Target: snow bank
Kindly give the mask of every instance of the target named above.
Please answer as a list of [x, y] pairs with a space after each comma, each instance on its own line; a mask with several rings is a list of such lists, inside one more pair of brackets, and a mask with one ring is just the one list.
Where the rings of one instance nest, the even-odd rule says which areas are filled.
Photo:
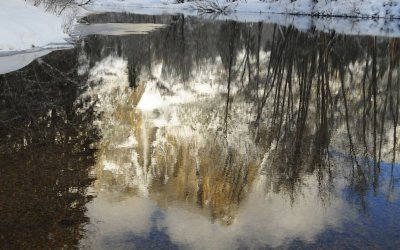
[[[316, 18], [309, 15], [285, 15], [274, 13], [270, 13], [260, 12], [260, 8], [256, 11], [257, 5], [266, 4], [258, 1], [248, 0], [247, 5], [247, 11], [239, 11], [242, 7], [238, 5], [235, 12], [217, 15], [209, 14], [204, 14], [200, 15], [203, 19], [218, 20], [231, 20], [243, 22], [260, 22], [273, 23], [285, 26], [293, 26], [298, 29], [303, 31], [314, 30], [325, 32], [329, 32], [334, 31], [341, 34], [352, 35], [385, 36], [383, 37], [400, 37], [400, 19], [365, 18], [322, 17]], [[199, 13], [194, 9], [190, 7], [189, 3], [179, 4], [168, 4], [167, 2], [161, 3], [162, 0], [153, 0], [148, 5], [140, 4], [141, 0], [127, 0], [123, 1], [109, 0], [94, 0], [93, 4], [85, 7], [90, 12], [123, 12], [147, 15], [154, 15], [171, 14], [169, 15], [181, 14], [198, 17]], [[154, 3], [158, 1], [158, 4]]]
[[46, 12], [22, 0], [0, 0], [0, 53], [15, 51], [30, 50], [37, 47], [44, 48], [53, 48], [67, 45], [66, 40], [69, 36], [63, 32], [63, 27], [62, 22], [59, 17]]
[[[263, 13], [294, 14], [324, 16], [364, 17], [387, 18], [400, 18], [400, 0], [320, 0], [317, 4], [312, 0], [267, 0], [263, 1], [255, 0], [240, 0], [232, 4], [232, 11], [238, 13]], [[184, 13], [196, 11], [202, 1], [194, 1], [177, 4], [175, 0], [93, 0], [91, 6], [106, 6], [111, 9], [117, 7], [140, 9], [153, 9], [154, 14], [170, 14], [177, 10]], [[215, 2], [219, 4], [226, 4], [227, 1], [221, 0], [208, 0], [202, 2]]]
[[12, 54], [10, 55], [4, 56], [0, 56], [0, 75], [15, 71], [20, 69], [26, 66], [36, 59], [46, 55], [53, 51], [54, 50], [41, 50], [39, 51], [32, 51], [25, 53]]
[[324, 0], [320, 0], [317, 4], [312, 0], [298, 0], [294, 2], [290, 0], [266, 0], [265, 2], [268, 12], [275, 13], [299, 14], [306, 15], [329, 16], [359, 17], [400, 18], [400, 0]]

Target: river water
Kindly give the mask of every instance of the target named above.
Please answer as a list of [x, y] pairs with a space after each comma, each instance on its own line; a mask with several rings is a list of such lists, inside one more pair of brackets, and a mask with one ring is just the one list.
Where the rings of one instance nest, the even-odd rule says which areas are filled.
[[306, 31], [274, 24], [207, 20], [182, 16], [146, 16], [117, 13], [105, 13], [85, 17], [78, 34], [75, 47], [42, 55], [23, 68], [0, 75], [0, 249], [338, 249], [400, 249], [400, 166], [399, 159], [400, 63], [400, 39], [394, 38], [347, 35]]

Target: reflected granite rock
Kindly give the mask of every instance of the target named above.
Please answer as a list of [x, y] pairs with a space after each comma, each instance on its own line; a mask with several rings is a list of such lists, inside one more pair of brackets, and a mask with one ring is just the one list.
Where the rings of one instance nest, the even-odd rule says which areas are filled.
[[[104, 240], [114, 242], [104, 232], [106, 225], [113, 225], [118, 239], [114, 243], [132, 239], [129, 244], [135, 245], [134, 234], [142, 237], [157, 232], [168, 235], [168, 241], [184, 248], [229, 248], [292, 247], [292, 241], [318, 245], [318, 235], [330, 230], [337, 231], [356, 220], [358, 211], [367, 211], [371, 193], [380, 196], [382, 175], [391, 172], [396, 179], [398, 117], [399, 103], [398, 74], [397, 39], [381, 39], [366, 37], [349, 37], [333, 34], [303, 33], [294, 29], [264, 24], [243, 24], [232, 22], [217, 22], [210, 26], [205, 22], [179, 16], [170, 18], [168, 27], [145, 36], [88, 38], [83, 50], [92, 67], [87, 68], [91, 86], [83, 96], [99, 98], [94, 112], [102, 114], [96, 123], [104, 137], [99, 141], [99, 155], [95, 170], [98, 178], [94, 186], [100, 197], [91, 204], [89, 211], [90, 216], [104, 221], [105, 225], [93, 230], [92, 240], [96, 248], [104, 248]], [[114, 212], [128, 217], [129, 210], [151, 200], [148, 219], [138, 223], [138, 228], [118, 228], [119, 215], [108, 217], [100, 208], [118, 206]], [[385, 186], [390, 186], [388, 196], [397, 189], [385, 179]], [[131, 17], [141, 23], [143, 17]], [[125, 21], [130, 15], [118, 17]], [[204, 238], [211, 239], [206, 244]]]

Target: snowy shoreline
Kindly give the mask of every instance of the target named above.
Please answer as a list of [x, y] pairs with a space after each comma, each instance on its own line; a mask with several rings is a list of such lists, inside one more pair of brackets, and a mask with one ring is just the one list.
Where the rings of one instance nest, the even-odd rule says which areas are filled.
[[30, 53], [40, 50], [66, 48], [71, 47], [71, 39], [76, 31], [78, 16], [82, 17], [87, 15], [106, 12], [122, 12], [147, 15], [175, 15], [180, 14], [214, 20], [230, 20], [242, 22], [266, 22], [286, 26], [292, 26], [302, 31], [313, 30], [324, 32], [335, 32], [348, 35], [361, 35], [395, 37], [400, 37], [400, 0], [362, 0], [325, 0], [315, 3], [311, 0], [298, 0], [294, 2], [290, 0], [267, 0], [263, 2], [256, 0], [238, 1], [229, 3], [224, 0], [206, 0], [210, 1], [217, 1], [222, 6], [229, 5], [225, 13], [206, 13], [199, 11], [199, 1], [178, 3], [174, 0], [92, 0], [89, 4], [79, 7], [81, 0], [77, 0], [60, 14], [49, 13], [43, 6], [33, 6], [33, 2], [22, 0], [0, 0], [0, 20], [2, 24], [0, 28], [0, 56], [7, 56], [18, 53]]
[[[215, 6], [225, 10], [224, 13], [257, 13], [284, 14], [308, 16], [321, 17], [344, 17], [371, 18], [400, 19], [400, 0], [319, 0], [319, 3], [314, 0], [266, 0], [262, 1], [256, 0], [241, 0], [233, 2], [222, 0], [197, 0], [188, 2], [178, 3], [174, 0], [92, 0], [88, 6], [101, 6], [110, 8], [119, 7], [117, 8], [138, 9], [144, 8], [153, 9], [162, 9], [166, 12], [175, 12], [178, 10], [185, 12], [190, 11], [201, 12], [203, 7], [209, 7], [205, 12], [212, 12], [211, 7]], [[218, 9], [214, 10], [218, 13]]]
[[[181, 15], [190, 16], [212, 21], [218, 20], [223, 21], [228, 20], [242, 22], [261, 22], [277, 24], [283, 26], [292, 26], [299, 30], [304, 31], [315, 30], [328, 33], [334, 32], [346, 35], [361, 35], [370, 36], [393, 37], [400, 37], [400, 19], [369, 18], [339, 17], [319, 17], [307, 15], [295, 14], [280, 14], [256, 12], [234, 11], [225, 14], [199, 13], [196, 9], [190, 8], [183, 8], [185, 4], [181, 7], [172, 8], [171, 6], [155, 6], [151, 7], [135, 5], [131, 4], [139, 0], [127, 0], [118, 4], [110, 4], [111, 1], [115, 3], [115, 0], [102, 0], [102, 4], [91, 4], [84, 7], [91, 14], [111, 12], [117, 12], [144, 15]], [[173, 4], [177, 6], [182, 4]]]
[[0, 20], [1, 24], [0, 29], [0, 54], [5, 55], [17, 51], [35, 51], [39, 49], [50, 49], [68, 46], [68, 35], [64, 30], [62, 17], [46, 12], [44, 9], [34, 6], [30, 3], [23, 0], [15, 0], [11, 1], [7, 0], [0, 0]]

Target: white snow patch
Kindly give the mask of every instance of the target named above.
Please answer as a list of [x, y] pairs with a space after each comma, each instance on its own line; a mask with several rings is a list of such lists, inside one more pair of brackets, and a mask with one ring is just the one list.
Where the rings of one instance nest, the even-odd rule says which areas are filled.
[[103, 170], [107, 170], [109, 171], [116, 172], [119, 168], [120, 167], [116, 164], [112, 162], [104, 161], [104, 163]]
[[[137, 106], [140, 110], [149, 111], [157, 109], [166, 107], [170, 105], [181, 104], [190, 102], [195, 99], [194, 95], [189, 91], [183, 88], [181, 85], [177, 84], [173, 86], [167, 86], [167, 84], [156, 81], [146, 83], [146, 87], [145, 91], [140, 100]], [[163, 87], [168, 89], [174, 95], [163, 95], [158, 85], [163, 84]]]
[[127, 61], [123, 58], [111, 55], [96, 64], [90, 71], [89, 76], [89, 82], [93, 82], [99, 85], [97, 85], [88, 90], [87, 94], [92, 96], [96, 95], [100, 97], [107, 98], [107, 95], [116, 90], [120, 90], [124, 88], [129, 86], [128, 76], [127, 71]]
[[63, 27], [61, 19], [55, 15], [46, 12], [22, 0], [0, 0], [0, 49], [0, 53], [5, 52], [14, 51], [29, 50], [38, 47], [53, 47], [53, 45], [57, 47], [61, 44], [67, 44], [66, 40], [69, 36], [63, 32]]
[[121, 144], [116, 146], [116, 148], [132, 148], [138, 144], [136, 138], [135, 139], [134, 135], [130, 135], [127, 139], [126, 141]]
[[49, 54], [53, 50], [43, 50], [41, 51], [24, 53], [8, 55], [9, 56], [0, 56], [0, 74], [4, 74], [18, 70], [26, 66], [36, 59], [45, 55]]

